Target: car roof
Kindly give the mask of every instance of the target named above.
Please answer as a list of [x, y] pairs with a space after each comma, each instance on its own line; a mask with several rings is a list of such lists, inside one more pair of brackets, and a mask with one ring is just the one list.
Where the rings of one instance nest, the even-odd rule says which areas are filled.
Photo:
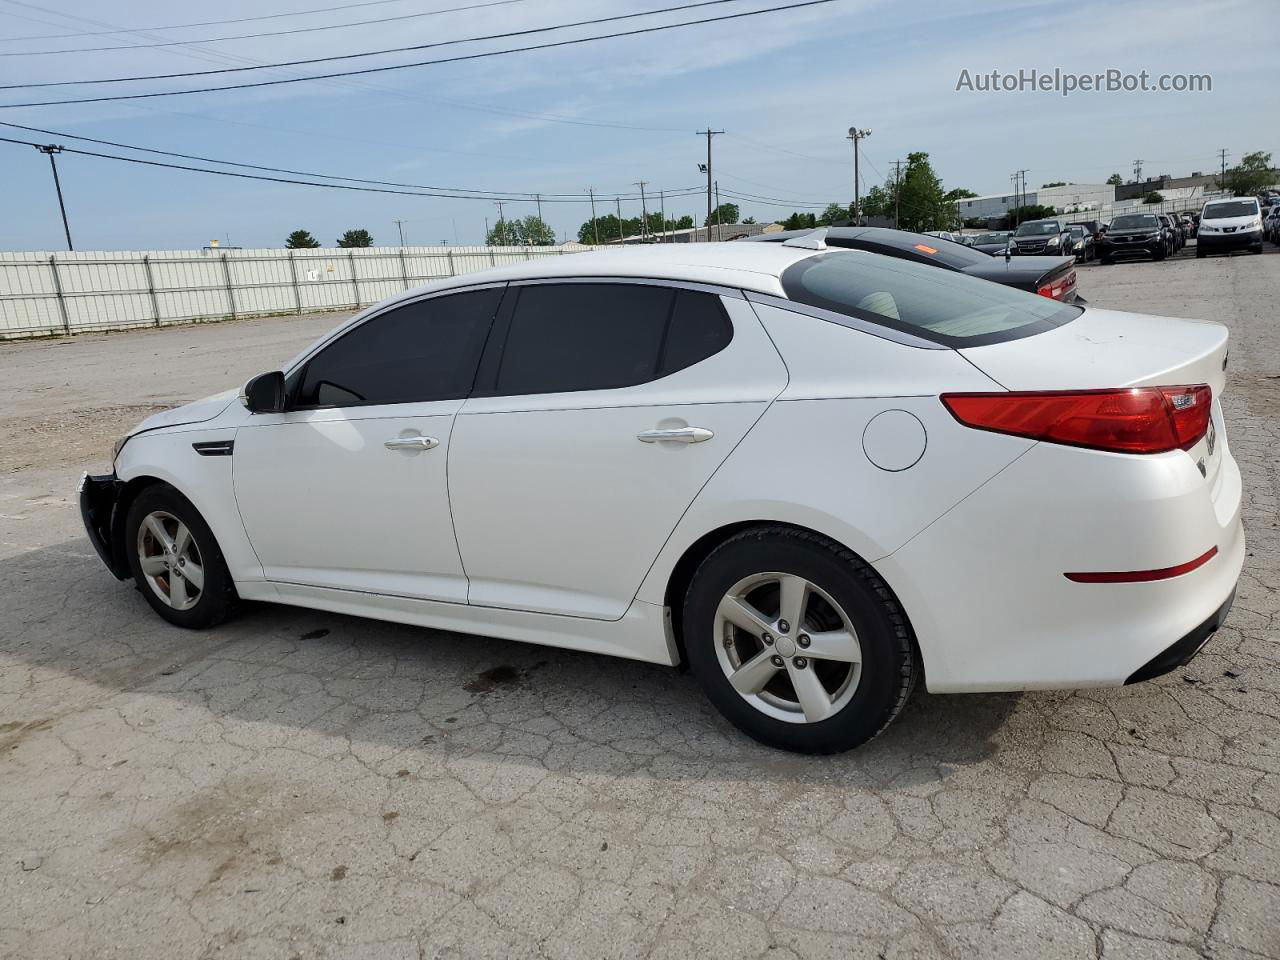
[[[541, 254], [524, 261], [465, 274], [437, 281], [407, 292], [405, 296], [488, 283], [536, 279], [596, 277], [628, 277], [714, 284], [782, 296], [780, 276], [791, 265], [821, 251], [778, 244], [746, 244], [735, 242], [638, 245], [560, 255]], [[495, 251], [495, 257], [508, 257], [512, 255]]]

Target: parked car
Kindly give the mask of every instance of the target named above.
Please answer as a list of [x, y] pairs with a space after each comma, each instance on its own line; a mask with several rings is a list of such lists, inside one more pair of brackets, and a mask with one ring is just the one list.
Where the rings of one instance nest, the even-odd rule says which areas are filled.
[[1264, 220], [1263, 225], [1264, 236], [1271, 240], [1273, 243], [1280, 244], [1280, 203], [1271, 208], [1270, 215]]
[[1184, 240], [1194, 237], [1194, 223], [1189, 215], [1184, 213], [1179, 215], [1175, 218], [1182, 230]]
[[1101, 221], [1094, 219], [1088, 220], [1074, 220], [1067, 223], [1068, 227], [1080, 225], [1084, 227], [1089, 233], [1092, 238], [1096, 241], [1105, 230], [1105, 226]]
[[1067, 224], [1063, 219], [1050, 218], [1023, 222], [1014, 229], [1011, 252], [1016, 255], [1060, 255], [1068, 240]]
[[1068, 229], [1068, 238], [1063, 254], [1074, 256], [1079, 262], [1087, 262], [1093, 258], [1095, 249], [1095, 242], [1092, 236], [1083, 225], [1070, 225]]
[[[827, 229], [824, 242], [829, 246], [864, 250], [959, 272], [1066, 302], [1084, 302], [1077, 294], [1074, 261], [1071, 257], [1012, 257], [1007, 254], [990, 256], [971, 248], [928, 235], [886, 228], [860, 227], [833, 227]], [[749, 242], [782, 243], [800, 236], [813, 234], [809, 229], [761, 235], [749, 238]]]
[[908, 261], [825, 247], [819, 235], [784, 244], [662, 245], [532, 261], [440, 281], [365, 309], [289, 361], [232, 391], [148, 418], [116, 445], [111, 473], [84, 478], [79, 498], [89, 538], [106, 565], [164, 619], [182, 628], [212, 627], [244, 600], [261, 600], [690, 667], [713, 704], [751, 737], [784, 749], [829, 753], [862, 744], [890, 724], [922, 675], [933, 692], [1111, 685], [1147, 680], [1189, 660], [1224, 619], [1244, 560], [1240, 474], [1221, 434], [1228, 332], [1223, 325], [1076, 307]]
[[925, 235], [954, 242], [960, 242], [960, 235], [949, 231], [925, 231]]
[[1175, 226], [1172, 217], [1166, 214], [1158, 214], [1157, 217], [1161, 224], [1165, 235], [1168, 255], [1173, 255], [1180, 249], [1181, 243], [1181, 232], [1179, 228]]
[[1121, 258], [1145, 257], [1158, 261], [1165, 259], [1169, 252], [1169, 238], [1165, 227], [1155, 214], [1126, 214], [1115, 217], [1097, 247], [1099, 263], [1109, 265]]
[[1259, 202], [1255, 197], [1238, 197], [1226, 200], [1210, 201], [1202, 208], [1196, 255], [1199, 259], [1210, 253], [1227, 252], [1238, 249], [1247, 249], [1252, 253], [1262, 253], [1262, 221]]
[[1011, 231], [994, 231], [973, 236], [971, 245], [974, 249], [990, 255], [1003, 255], [1008, 247]]

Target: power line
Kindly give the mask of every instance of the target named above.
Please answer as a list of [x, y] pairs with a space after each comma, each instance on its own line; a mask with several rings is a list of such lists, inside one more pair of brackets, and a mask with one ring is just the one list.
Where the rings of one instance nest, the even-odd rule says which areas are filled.
[[180, 40], [165, 40], [151, 43], [25, 51], [0, 52], [0, 57], [18, 57], [41, 56], [87, 52], [102, 52], [213, 43], [249, 39], [283, 36], [340, 29], [437, 16], [449, 13], [467, 11], [526, 2], [528, 0], [486, 0], [488, 1], [416, 13], [335, 24], [226, 36]]
[[[84, 36], [101, 36], [148, 31], [160, 31], [182, 29], [193, 27], [210, 26], [262, 21], [337, 11], [347, 11], [360, 8], [403, 2], [405, 0], [364, 0], [364, 2], [348, 3], [332, 6], [238, 18], [144, 27], [114, 28], [109, 30], [47, 35], [40, 35], [0, 38], [0, 43], [50, 39], [71, 39]], [[20, 5], [42, 10], [44, 9], [34, 4], [18, 3]], [[16, 4], [18, 0], [9, 0]]]
[[[200, 155], [194, 155], [79, 135], [9, 122], [0, 121], [0, 125], [46, 135], [175, 158], [297, 176], [341, 180], [370, 185], [434, 191], [451, 191], [476, 195], [487, 200], [491, 194], [508, 198], [521, 198], [532, 201], [540, 197], [579, 200], [586, 195], [578, 193], [551, 193], [485, 190], [369, 179], [274, 167], [237, 161], [228, 161]], [[702, 191], [700, 185], [672, 190], [676, 195]], [[636, 194], [623, 194], [624, 199], [636, 199]]]
[[[642, 35], [674, 29], [804, 8], [831, 3], [838, 0], [805, 0], [802, 2], [670, 24], [659, 25], [600, 35], [455, 56], [446, 58], [314, 75], [267, 80], [182, 90], [6, 104], [0, 104], [0, 109], [39, 106], [122, 101], [273, 86], [308, 81], [386, 72], [411, 68], [483, 59], [538, 50], [561, 48], [617, 38]], [[263, 66], [272, 67], [280, 65], [270, 64]], [[14, 89], [12, 85], [1, 89]]]
[[[71, 80], [3, 85], [0, 89], [23, 89], [178, 79], [269, 69], [295, 67], [446, 47], [465, 43], [480, 42], [532, 35], [703, 7], [742, 2], [744, 0], [699, 0], [697, 2], [644, 11], [485, 35], [368, 51], [289, 61], [262, 63], [208, 70], [109, 78]], [[183, 43], [201, 43], [197, 40]]]
[[[131, 157], [67, 147], [63, 147], [62, 152], [157, 167], [243, 179], [351, 191], [446, 199], [481, 200], [488, 202], [499, 200], [506, 202], [532, 202], [529, 195], [503, 196], [479, 195], [475, 192], [454, 192], [401, 189], [388, 187], [362, 186], [349, 183], [327, 183], [206, 168]], [[548, 199], [544, 195], [544, 202], [565, 203], [580, 203], [587, 202], [586, 196], [567, 195], [563, 198]], [[0, 142], [39, 148], [42, 144], [8, 137], [0, 137]], [[680, 195], [690, 195], [702, 192], [700, 188], [684, 191]]]

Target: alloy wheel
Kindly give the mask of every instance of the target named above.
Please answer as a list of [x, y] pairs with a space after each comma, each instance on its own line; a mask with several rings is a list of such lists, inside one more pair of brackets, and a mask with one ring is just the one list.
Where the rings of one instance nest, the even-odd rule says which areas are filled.
[[164, 511], [153, 511], [145, 516], [138, 528], [136, 548], [140, 567], [146, 581], [157, 597], [175, 610], [189, 610], [197, 604], [203, 594], [205, 578], [201, 555], [188, 527], [174, 515]]
[[851, 701], [862, 675], [862, 650], [850, 618], [828, 593], [802, 576], [768, 571], [747, 577], [732, 586], [719, 603], [715, 618], [716, 653], [722, 670], [736, 692], [756, 709], [770, 717], [792, 723], [816, 723], [834, 716]]

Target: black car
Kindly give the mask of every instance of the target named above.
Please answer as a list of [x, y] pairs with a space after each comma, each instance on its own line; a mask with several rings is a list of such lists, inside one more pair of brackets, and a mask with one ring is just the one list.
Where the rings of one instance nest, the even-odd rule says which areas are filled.
[[1009, 244], [1009, 239], [1012, 231], [995, 231], [971, 236], [971, 247], [989, 255], [1003, 255]]
[[1094, 258], [1095, 248], [1095, 241], [1084, 225], [1074, 224], [1069, 226], [1069, 236], [1063, 254], [1074, 256], [1079, 262], [1087, 262]]
[[1091, 219], [1092, 220], [1075, 221], [1071, 221], [1067, 223], [1068, 228], [1076, 226], [1082, 226], [1088, 232], [1095, 242], [1097, 241], [1105, 230], [1103, 225], [1099, 220]]
[[1061, 255], [1068, 239], [1068, 232], [1065, 220], [1056, 218], [1027, 221], [1018, 225], [1013, 234], [1013, 246], [1011, 252], [1017, 255]]
[[[1072, 257], [1054, 256], [992, 256], [967, 246], [924, 234], [879, 227], [833, 227], [826, 230], [825, 241], [829, 247], [852, 248], [927, 264], [1010, 286], [1055, 299], [1071, 302], [1083, 303], [1076, 290], [1076, 273]], [[750, 242], [780, 242], [814, 232], [810, 230], [794, 230], [745, 238]]]
[[1116, 217], [1102, 237], [1097, 247], [1099, 262], [1105, 265], [1110, 264], [1121, 258], [1146, 257], [1156, 261], [1163, 260], [1169, 253], [1169, 239], [1164, 226], [1155, 214], [1127, 214]]
[[1161, 222], [1166, 232], [1166, 236], [1168, 244], [1168, 253], [1171, 255], [1177, 252], [1182, 248], [1183, 242], [1181, 231], [1171, 216], [1166, 214], [1160, 214], [1156, 216]]

